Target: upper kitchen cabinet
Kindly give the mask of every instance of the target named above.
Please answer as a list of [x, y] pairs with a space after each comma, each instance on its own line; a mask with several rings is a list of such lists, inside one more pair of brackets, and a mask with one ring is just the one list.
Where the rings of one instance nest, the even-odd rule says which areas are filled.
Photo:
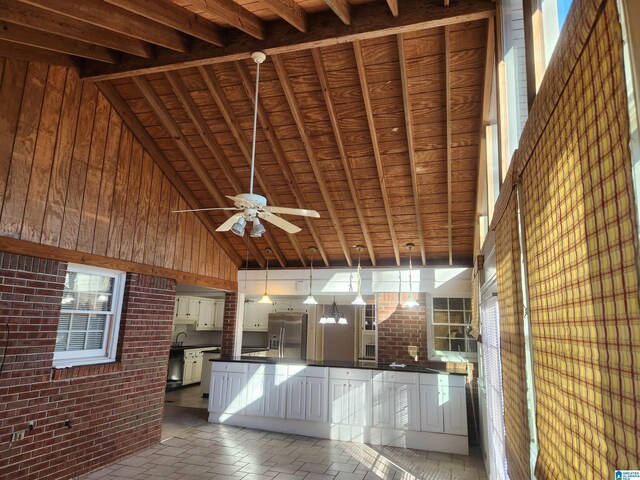
[[222, 330], [224, 312], [224, 300], [220, 299], [213, 299], [185, 296], [177, 296], [174, 312], [174, 323], [192, 325], [199, 331], [214, 330]]
[[302, 300], [295, 300], [291, 301], [275, 301], [272, 305], [274, 313], [308, 313], [308, 306], [303, 303], [302, 304]]
[[273, 312], [273, 304], [261, 304], [256, 301], [247, 301], [244, 306], [243, 330], [248, 331], [260, 331], [264, 332], [268, 331], [268, 315]]

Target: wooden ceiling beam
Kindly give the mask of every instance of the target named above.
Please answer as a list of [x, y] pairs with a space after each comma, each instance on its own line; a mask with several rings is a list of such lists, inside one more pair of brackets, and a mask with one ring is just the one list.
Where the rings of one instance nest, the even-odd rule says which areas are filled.
[[345, 25], [351, 25], [351, 4], [346, 0], [324, 0], [325, 4], [336, 14]]
[[370, 97], [368, 83], [366, 76], [365, 65], [361, 45], [359, 41], [355, 41], [353, 45], [356, 59], [357, 69], [361, 87], [365, 109], [377, 170], [384, 208], [391, 239], [395, 259], [398, 266], [400, 265], [400, 256], [397, 238], [393, 221], [381, 156]]
[[[144, 77], [134, 77], [133, 82], [138, 88], [160, 121], [175, 141], [187, 161], [214, 200], [221, 206], [227, 205], [228, 201], [208, 172], [206, 168], [194, 150], [188, 142], [177, 124], [162, 102], [157, 94], [153, 89], [149, 81]], [[253, 241], [243, 237], [253, 255], [261, 266], [264, 266], [264, 257]], [[223, 238], [230, 245], [228, 239], [224, 238], [224, 233], [218, 232], [217, 236]], [[227, 218], [231, 216], [231, 213], [226, 213]]]
[[[258, 105], [258, 116], [263, 132], [269, 143], [273, 154], [277, 161], [281, 171], [290, 189], [296, 200], [298, 207], [303, 208], [307, 205], [304, 195], [295, 178], [283, 149], [275, 134], [275, 131], [268, 114], [259, 98]], [[255, 105], [255, 88], [254, 83], [249, 74], [247, 67], [242, 62], [236, 62], [236, 68], [246, 93], [251, 102]], [[330, 263], [327, 253], [313, 220], [305, 216], [304, 219], [322, 259], [326, 267], [330, 267]]]
[[214, 45], [219, 46], [224, 46], [223, 29], [216, 24], [190, 11], [175, 4], [169, 2], [153, 0], [105, 0], [106, 2], [146, 18]]
[[326, 187], [326, 183], [315, 152], [311, 138], [311, 135], [306, 125], [283, 61], [279, 56], [273, 56], [272, 59], [280, 82], [297, 128], [304, 145], [308, 158], [316, 179], [334, 228], [348, 265], [352, 266], [352, 260], [349, 246], [334, 208], [330, 193]]
[[113, 51], [103, 47], [64, 38], [56, 35], [22, 26], [8, 23], [0, 20], [0, 39], [20, 44], [84, 58], [88, 58], [107, 63], [117, 63], [120, 55]]
[[421, 202], [418, 187], [417, 169], [415, 157], [415, 149], [413, 133], [413, 126], [411, 108], [411, 103], [409, 95], [409, 81], [407, 76], [404, 40], [402, 35], [398, 35], [397, 38], [399, 58], [400, 73], [402, 86], [403, 101], [405, 120], [405, 127], [407, 136], [408, 154], [416, 215], [416, 226], [418, 234], [418, 239], [421, 256], [422, 266], [426, 266], [426, 255], [422, 219]]
[[73, 68], [79, 68], [81, 64], [79, 60], [69, 55], [58, 53], [52, 51], [30, 46], [18, 44], [0, 39], [0, 57], [6, 57], [33, 62], [44, 63]]
[[[235, 139], [246, 161], [248, 166], [251, 166], [251, 152], [249, 144], [236, 117], [233, 112], [214, 73], [207, 67], [199, 67], [198, 69], [201, 76], [205, 82], [210, 94], [224, 118], [226, 123]], [[270, 188], [264, 172], [261, 166], [256, 162], [254, 169], [254, 173], [255, 177], [270, 205], [283, 206], [274, 192]], [[289, 240], [297, 254], [303, 266], [306, 266], [306, 258], [297, 236], [287, 233]], [[278, 257], [278, 248], [274, 252]]]
[[312, 52], [313, 59], [321, 86], [327, 110], [331, 123], [345, 174], [349, 187], [353, 204], [356, 211], [370, 259], [374, 267], [376, 264], [376, 260], [374, 248], [364, 214], [361, 207], [362, 203], [360, 200], [357, 187], [346, 150], [341, 128], [339, 122], [337, 112], [335, 107], [321, 53], [319, 49], [314, 49]]
[[446, 145], [447, 167], [447, 220], [448, 242], [448, 249], [449, 265], [453, 265], [452, 236], [452, 167], [451, 138], [452, 134], [451, 127], [451, 97], [450, 74], [451, 67], [450, 54], [450, 42], [449, 27], [445, 26], [444, 32], [445, 48], [445, 71], [446, 97]]
[[399, 13], [399, 11], [398, 0], [387, 0], [388, 7], [394, 17], [398, 17]]
[[[123, 121], [131, 131], [135, 137], [149, 153], [156, 163], [189, 206], [194, 209], [203, 208], [203, 206], [172, 166], [170, 162], [124, 99], [110, 82], [98, 82], [97, 85], [101, 92], [107, 99], [111, 105], [119, 114]], [[237, 267], [241, 264], [242, 260], [227, 238], [216, 231], [217, 226], [213, 222], [211, 216], [205, 212], [195, 212], [198, 217], [212, 236], [234, 263]]]
[[266, 39], [266, 26], [264, 21], [244, 7], [236, 3], [232, 0], [192, 0], [191, 3], [206, 12], [209, 12], [215, 16], [223, 20], [239, 30], [257, 39], [262, 40]]
[[261, 0], [262, 3], [268, 6], [268, 8], [284, 20], [301, 32], [307, 32], [307, 13], [293, 0]]
[[116, 7], [111, 6], [100, 0], [83, 0], [79, 2], [52, 0], [19, 0], [20, 2], [58, 14], [121, 34], [157, 45], [182, 53], [188, 52], [190, 45], [188, 38], [181, 33], [152, 21]]
[[[201, 112], [177, 72], [167, 72], [165, 75], [183, 108], [191, 120], [203, 141], [217, 161], [230, 184], [234, 190], [235, 195], [246, 192], [223, 150], [215, 138]], [[277, 244], [272, 235], [267, 231], [264, 235], [265, 240], [270, 246], [278, 261], [283, 268], [287, 266], [287, 260], [281, 249]]]
[[[446, 9], [442, 7], [441, 0], [403, 0], [402, 11], [398, 17], [389, 16], [386, 3], [378, 2], [351, 6], [351, 24], [346, 24], [330, 10], [307, 15], [310, 27], [307, 33], [301, 32], [282, 20], [268, 22], [268, 37], [264, 40], [257, 40], [232, 29], [228, 32], [227, 45], [223, 50], [204, 43], [194, 43], [192, 50], [186, 54], [177, 54], [173, 52], [159, 52], [155, 59], [126, 58], [117, 66], [87, 63], [81, 73], [81, 78], [97, 80], [120, 78], [191, 67], [249, 59], [252, 52], [262, 50], [269, 56], [386, 36], [423, 30], [487, 18], [495, 16], [495, 3], [490, 0], [460, 0]], [[198, 6], [205, 3], [216, 5], [220, 0], [197, 0]], [[216, 16], [221, 13], [216, 9]]]
[[21, 4], [16, 0], [0, 0], [0, 20], [71, 39], [92, 44], [146, 58], [154, 56], [152, 46], [144, 42], [119, 34], [93, 26], [77, 22], [70, 18], [27, 5]]

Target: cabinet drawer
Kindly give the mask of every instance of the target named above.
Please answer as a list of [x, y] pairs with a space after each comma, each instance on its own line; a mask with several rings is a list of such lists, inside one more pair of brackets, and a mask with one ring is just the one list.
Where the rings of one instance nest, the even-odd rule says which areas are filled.
[[365, 380], [371, 380], [371, 370], [363, 369], [354, 369], [334, 368], [330, 368], [330, 378], [335, 379], [342, 379]]
[[[418, 374], [410, 372], [384, 371], [382, 374], [382, 380], [388, 382], [398, 383], [413, 384], [418, 385]], [[379, 375], [375, 380], [380, 380]]]
[[281, 375], [287, 375], [287, 365], [261, 364], [248, 364], [248, 372], [251, 374], [258, 374]]
[[243, 373], [247, 371], [247, 364], [243, 363], [225, 362], [212, 362], [212, 372], [238, 372]]
[[420, 384], [423, 385], [449, 386], [454, 387], [465, 387], [465, 375], [448, 375], [426, 374], [420, 374]]

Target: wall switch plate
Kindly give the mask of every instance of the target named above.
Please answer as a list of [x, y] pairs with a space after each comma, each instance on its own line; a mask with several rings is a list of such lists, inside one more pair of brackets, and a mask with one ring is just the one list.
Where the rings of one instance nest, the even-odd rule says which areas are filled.
[[25, 430], [21, 430], [19, 431], [13, 432], [11, 441], [14, 442], [20, 441], [20, 440], [24, 439], [25, 435]]

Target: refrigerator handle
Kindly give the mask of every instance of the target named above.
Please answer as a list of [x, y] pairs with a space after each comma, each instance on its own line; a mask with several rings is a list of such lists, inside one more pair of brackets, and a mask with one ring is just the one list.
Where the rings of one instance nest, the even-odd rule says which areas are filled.
[[283, 327], [281, 327], [280, 336], [280, 358], [283, 358], [284, 356], [284, 346], [285, 328]]

